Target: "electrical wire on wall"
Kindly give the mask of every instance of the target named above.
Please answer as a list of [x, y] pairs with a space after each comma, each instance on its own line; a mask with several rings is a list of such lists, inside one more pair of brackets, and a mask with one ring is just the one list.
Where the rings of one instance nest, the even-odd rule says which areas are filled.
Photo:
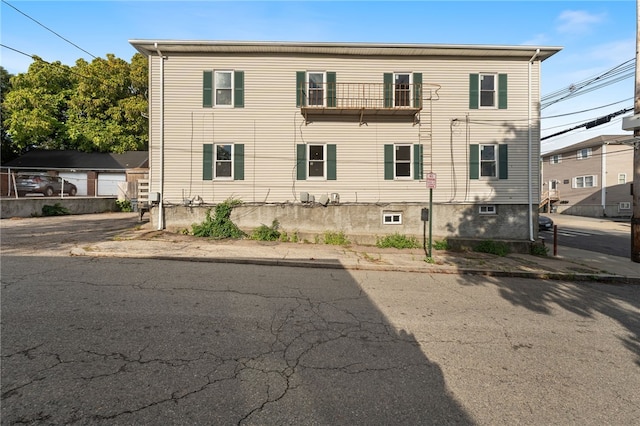
[[[469, 160], [470, 138], [470, 121], [469, 112], [466, 115], [466, 124], [465, 157], [465, 163], [469, 168]], [[464, 201], [467, 203], [470, 190], [470, 179], [467, 177], [465, 178], [466, 186]]]
[[457, 195], [457, 180], [455, 160], [454, 147], [454, 136], [453, 138], [454, 131], [454, 127], [459, 124], [457, 118], [450, 119], [450, 147], [451, 165], [452, 187], [452, 191], [451, 196], [449, 202], [454, 202]]
[[191, 115], [191, 124], [190, 147], [190, 175], [188, 197], [190, 199], [192, 195], [193, 175], [193, 171], [194, 163], [193, 156], [194, 132], [195, 122], [194, 113], [192, 110]]
[[[298, 113], [294, 111], [293, 118], [293, 152], [294, 164], [292, 168], [291, 176], [292, 180], [292, 193], [294, 201], [298, 201], [296, 190], [296, 183], [297, 179], [296, 175], [297, 169], [297, 137], [298, 127], [296, 122], [297, 120]], [[302, 135], [302, 131], [300, 128], [300, 136], [304, 143]]]
[[[254, 118], [253, 123], [253, 176], [252, 180], [253, 192], [253, 201], [255, 204], [256, 200], [256, 153], [257, 149], [256, 138], [256, 121]], [[265, 197], [265, 201], [266, 203], [266, 199]]]

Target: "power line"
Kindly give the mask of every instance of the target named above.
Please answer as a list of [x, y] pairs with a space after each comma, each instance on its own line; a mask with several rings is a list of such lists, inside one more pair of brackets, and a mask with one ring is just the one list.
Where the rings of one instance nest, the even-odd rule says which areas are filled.
[[592, 108], [580, 111], [562, 114], [551, 116], [544, 117], [540, 117], [541, 120], [544, 119], [556, 118], [570, 115], [579, 114], [599, 109], [611, 106], [620, 103], [635, 99], [632, 97], [626, 99], [597, 107]]
[[558, 102], [582, 95], [618, 82], [633, 76], [635, 69], [635, 59], [631, 59], [595, 77], [590, 78], [577, 83], [572, 84], [567, 88], [556, 91], [542, 97], [541, 100], [541, 110]]
[[604, 116], [600, 117], [596, 119], [562, 131], [557, 133], [540, 138], [541, 141], [557, 136], [561, 135], [570, 131], [578, 129], [584, 127], [588, 129], [594, 127], [610, 122], [612, 118], [625, 113], [633, 110], [633, 108], [627, 108], [611, 114]]
[[36, 55], [32, 55], [11, 47], [0, 43], [0, 47], [8, 49], [28, 57], [35, 61], [39, 61], [47, 64], [53, 66], [64, 67], [65, 71], [71, 72], [71, 73], [81, 77], [89, 79], [90, 77], [84, 75], [79, 73], [69, 66], [62, 64], [58, 62], [49, 62], [43, 59]]
[[14, 6], [9, 3], [5, 0], [0, 0], [4, 3], [18, 12], [39, 25], [57, 36], [63, 40], [89, 55], [96, 60], [97, 57], [64, 37], [59, 34], [38, 21], [25, 13], [21, 11]]

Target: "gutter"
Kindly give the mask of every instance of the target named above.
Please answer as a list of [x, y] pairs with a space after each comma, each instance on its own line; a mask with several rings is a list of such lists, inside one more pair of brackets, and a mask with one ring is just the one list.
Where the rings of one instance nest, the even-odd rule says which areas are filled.
[[157, 230], [164, 230], [164, 211], [163, 201], [164, 179], [164, 59], [165, 59], [158, 47], [157, 41], [154, 45], [160, 59], [160, 119], [160, 157], [159, 180], [159, 189], [158, 219]]
[[606, 192], [607, 188], [606, 181], [607, 175], [606, 160], [607, 150], [607, 146], [610, 142], [604, 142], [601, 146], [601, 177], [600, 175], [601, 183], [600, 181], [601, 189], [601, 204], [603, 215], [603, 217], [607, 217], [606, 212]]
[[[534, 59], [540, 54], [540, 48], [538, 48], [529, 61], [528, 66], [528, 144], [528, 203], [529, 235], [530, 241], [534, 241], [533, 215], [532, 212], [533, 207], [532, 182], [532, 125], [531, 121], [532, 111], [531, 107], [532, 101], [532, 83], [531, 79], [532, 67]], [[538, 162], [539, 160], [539, 154], [538, 156]]]

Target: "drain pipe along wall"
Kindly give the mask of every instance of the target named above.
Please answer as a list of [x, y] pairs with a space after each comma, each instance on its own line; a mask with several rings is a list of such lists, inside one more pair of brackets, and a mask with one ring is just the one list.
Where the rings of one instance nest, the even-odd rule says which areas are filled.
[[160, 60], [160, 110], [159, 115], [160, 129], [159, 133], [160, 145], [160, 156], [159, 179], [159, 190], [158, 219], [157, 230], [164, 230], [164, 211], [163, 201], [164, 179], [164, 62], [165, 58], [159, 49], [157, 43], [154, 44]]
[[[532, 174], [532, 99], [532, 70], [533, 62], [540, 52], [540, 49], [536, 49], [535, 53], [528, 62], [528, 90], [529, 94], [528, 107], [528, 199], [529, 205], [528, 212], [530, 241], [534, 241], [533, 214], [532, 214], [533, 204], [532, 183], [533, 179]], [[538, 152], [537, 161], [539, 161], [539, 156], [540, 152]], [[537, 81], [540, 81], [539, 76]]]

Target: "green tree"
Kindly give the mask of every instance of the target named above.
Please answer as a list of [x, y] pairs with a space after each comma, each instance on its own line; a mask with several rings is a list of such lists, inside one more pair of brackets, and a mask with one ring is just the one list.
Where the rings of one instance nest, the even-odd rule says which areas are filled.
[[0, 103], [2, 120], [1, 121], [1, 145], [0, 158], [3, 163], [11, 160], [17, 156], [18, 152], [14, 146], [13, 142], [10, 137], [8, 131], [8, 126], [6, 118], [7, 116], [5, 111], [4, 102], [5, 97], [11, 90], [11, 85], [10, 80], [13, 76], [4, 67], [0, 66]]
[[77, 148], [84, 151], [121, 152], [147, 149], [148, 141], [148, 124], [144, 114], [147, 110], [146, 58], [138, 54], [133, 57], [131, 65], [125, 61], [116, 57], [112, 54], [108, 54], [106, 59], [98, 57], [89, 63], [81, 59], [76, 62], [75, 71], [83, 77], [79, 78], [77, 88], [69, 102], [67, 127], [69, 136]]
[[28, 72], [16, 75], [10, 79], [11, 89], [3, 100], [3, 122], [15, 150], [22, 151], [34, 147], [49, 149], [63, 149], [71, 147], [66, 129], [68, 102], [76, 84], [74, 75], [69, 67], [58, 62], [50, 64], [34, 56], [34, 61], [30, 66]]

